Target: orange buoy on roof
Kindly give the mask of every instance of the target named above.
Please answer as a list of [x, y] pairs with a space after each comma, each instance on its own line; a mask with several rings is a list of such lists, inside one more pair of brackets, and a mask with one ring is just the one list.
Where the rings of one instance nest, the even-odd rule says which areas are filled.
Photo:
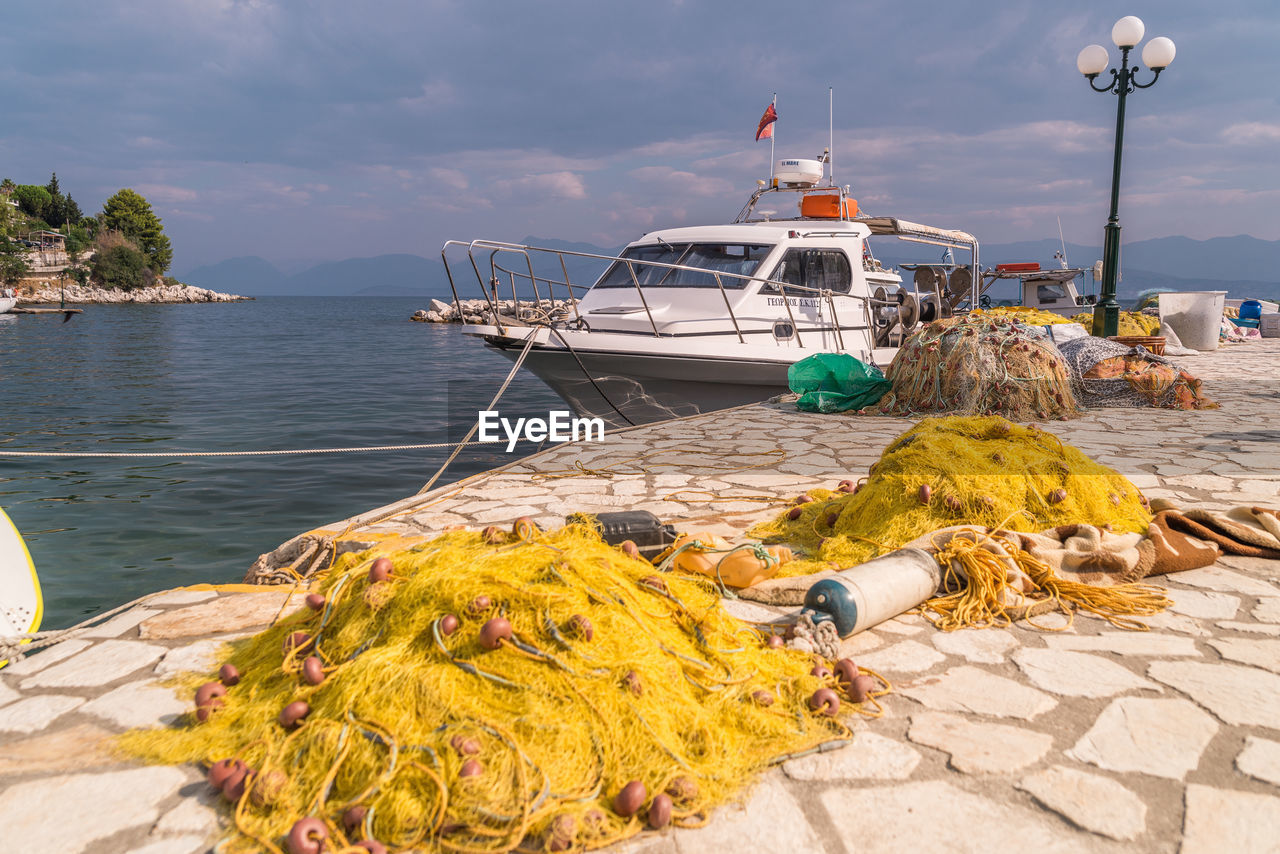
[[[806, 195], [801, 198], [800, 207], [801, 216], [808, 218], [827, 218], [836, 219], [841, 218], [840, 203], [841, 196], [827, 193]], [[854, 218], [857, 214], [858, 208], [856, 199], [845, 197], [844, 202], [844, 218]]]

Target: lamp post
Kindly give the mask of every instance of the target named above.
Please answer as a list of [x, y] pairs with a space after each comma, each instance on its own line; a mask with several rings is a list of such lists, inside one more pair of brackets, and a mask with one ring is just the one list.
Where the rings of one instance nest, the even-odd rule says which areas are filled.
[[1135, 16], [1126, 16], [1113, 26], [1112, 39], [1121, 51], [1120, 69], [1110, 68], [1111, 78], [1103, 87], [1096, 85], [1095, 80], [1109, 65], [1108, 49], [1095, 43], [1082, 49], [1077, 58], [1077, 68], [1087, 78], [1092, 89], [1098, 92], [1109, 92], [1117, 95], [1117, 116], [1109, 219], [1105, 228], [1103, 262], [1103, 278], [1100, 299], [1094, 310], [1092, 334], [1101, 337], [1117, 335], [1119, 308], [1116, 298], [1120, 241], [1120, 226], [1118, 220], [1119, 186], [1126, 96], [1135, 90], [1148, 88], [1154, 84], [1159, 75], [1175, 58], [1175, 44], [1167, 37], [1157, 37], [1147, 43], [1142, 52], [1142, 60], [1155, 74], [1147, 84], [1137, 83], [1135, 74], [1141, 66], [1129, 67], [1129, 53], [1142, 40], [1145, 30], [1143, 22]]

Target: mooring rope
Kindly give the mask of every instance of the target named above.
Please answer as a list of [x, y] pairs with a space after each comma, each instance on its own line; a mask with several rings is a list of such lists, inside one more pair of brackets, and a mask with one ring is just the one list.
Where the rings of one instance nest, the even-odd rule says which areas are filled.
[[[120, 452], [35, 451], [11, 451], [0, 448], [0, 457], [99, 458], [156, 458], [254, 456], [322, 454], [393, 451], [406, 450], [452, 448], [457, 447], [460, 443], [444, 442], [397, 445], [350, 447], [342, 448], [286, 449], [215, 451]], [[485, 441], [469, 441], [461, 444], [467, 446], [501, 444], [504, 438]]]
[[[489, 411], [495, 410], [498, 401], [503, 395], [524, 362], [535, 341], [535, 337], [531, 329], [524, 347], [519, 356], [515, 361], [508, 375], [487, 407]], [[479, 421], [477, 421], [464, 438], [435, 473], [417, 493], [419, 495], [429, 492], [439, 478], [472, 438], [479, 429]]]

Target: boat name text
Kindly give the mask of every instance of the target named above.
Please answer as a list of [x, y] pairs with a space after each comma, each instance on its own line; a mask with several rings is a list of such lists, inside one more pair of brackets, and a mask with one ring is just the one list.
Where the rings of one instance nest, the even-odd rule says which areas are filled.
[[[820, 300], [817, 298], [807, 298], [787, 297], [786, 302], [793, 306], [804, 307], [820, 307]], [[784, 303], [782, 297], [768, 297], [766, 303], [770, 306], [782, 306]]]

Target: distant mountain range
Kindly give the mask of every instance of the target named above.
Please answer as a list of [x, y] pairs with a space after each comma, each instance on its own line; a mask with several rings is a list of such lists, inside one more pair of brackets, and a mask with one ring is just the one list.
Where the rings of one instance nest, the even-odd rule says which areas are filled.
[[[239, 257], [194, 269], [178, 277], [191, 285], [247, 295], [394, 296], [448, 297], [451, 293], [441, 261], [410, 254], [390, 254], [322, 263], [289, 276], [258, 256]], [[1267, 241], [1243, 235], [1200, 240], [1179, 236], [1133, 242], [1123, 246], [1121, 296], [1131, 296], [1148, 287], [1166, 287], [1178, 290], [1226, 290], [1233, 295], [1280, 298], [1280, 241]], [[982, 245], [980, 261], [985, 268], [1009, 261], [1038, 261], [1045, 267], [1057, 267], [1052, 257], [1061, 247], [1057, 239]], [[591, 254], [614, 255], [619, 249], [527, 236], [520, 243]], [[573, 257], [567, 261], [571, 281], [586, 286], [603, 270], [603, 262]], [[1102, 255], [1100, 246], [1066, 244], [1067, 257], [1077, 266], [1088, 268]], [[461, 297], [479, 296], [474, 275], [462, 252], [455, 273]], [[535, 261], [534, 274], [561, 280], [560, 264]], [[502, 253], [498, 262], [509, 269], [527, 269], [524, 260], [515, 253]], [[889, 257], [882, 259], [896, 264], [908, 257]], [[882, 251], [888, 247], [881, 240], [876, 249]], [[506, 276], [499, 277], [509, 289]]]

